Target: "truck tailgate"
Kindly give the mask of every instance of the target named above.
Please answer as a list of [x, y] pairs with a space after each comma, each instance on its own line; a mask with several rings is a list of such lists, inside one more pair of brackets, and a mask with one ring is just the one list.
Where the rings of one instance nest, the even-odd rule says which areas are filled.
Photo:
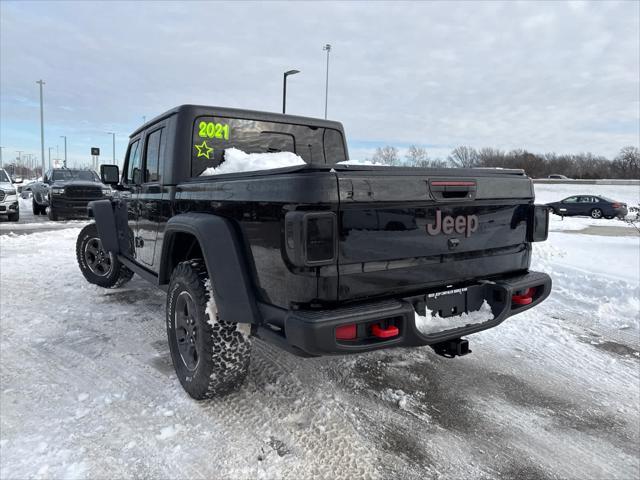
[[502, 273], [527, 269], [530, 261], [530, 247], [527, 241], [527, 219], [533, 199], [531, 180], [519, 172], [486, 170], [437, 170], [383, 168], [373, 170], [337, 171], [340, 203], [339, 214], [338, 296], [341, 301], [380, 295], [394, 295], [419, 291], [449, 283], [488, 277]]

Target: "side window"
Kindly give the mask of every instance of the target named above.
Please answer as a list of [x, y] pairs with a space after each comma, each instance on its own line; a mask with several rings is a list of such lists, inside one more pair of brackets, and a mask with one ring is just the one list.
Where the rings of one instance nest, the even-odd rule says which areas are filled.
[[342, 135], [339, 131], [331, 129], [326, 129], [324, 135], [324, 143], [325, 163], [330, 164], [334, 164], [340, 162], [345, 161], [346, 157]]
[[137, 184], [141, 183], [141, 163], [140, 140], [136, 140], [135, 142], [130, 145], [129, 150], [127, 161], [128, 162], [126, 179], [127, 183], [132, 184]]
[[597, 197], [591, 197], [591, 202], [593, 203], [597, 203], [601, 200]]
[[578, 201], [578, 197], [568, 197], [570, 198], [566, 198], [563, 202], [568, 203], [577, 203]]
[[159, 169], [162, 141], [162, 135], [163, 129], [159, 129], [147, 136], [147, 142], [145, 152], [145, 173], [143, 182], [146, 183], [159, 182]]

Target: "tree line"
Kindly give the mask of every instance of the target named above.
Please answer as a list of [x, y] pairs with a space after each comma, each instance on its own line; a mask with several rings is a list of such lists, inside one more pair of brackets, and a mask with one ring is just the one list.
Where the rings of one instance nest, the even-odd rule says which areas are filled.
[[543, 178], [553, 174], [557, 174], [576, 179], [636, 179], [640, 178], [640, 153], [638, 148], [633, 146], [623, 147], [613, 159], [588, 153], [566, 154], [546, 153], [540, 154], [521, 149], [506, 151], [495, 148], [485, 148], [477, 149], [467, 146], [461, 146], [454, 148], [445, 160], [438, 158], [431, 158], [425, 148], [413, 145], [409, 147], [404, 157], [401, 158], [399, 149], [388, 145], [383, 147], [378, 147], [372, 157], [367, 160], [377, 164], [397, 166], [410, 166], [428, 168], [460, 168], [493, 167], [523, 169], [531, 178]]

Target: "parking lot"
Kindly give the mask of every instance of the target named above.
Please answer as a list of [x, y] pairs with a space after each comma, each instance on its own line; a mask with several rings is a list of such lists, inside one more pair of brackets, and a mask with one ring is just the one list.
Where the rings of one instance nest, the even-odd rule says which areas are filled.
[[[0, 225], [0, 377], [2, 410], [0, 476], [4, 478], [122, 478], [149, 477], [172, 478], [250, 477], [323, 478], [637, 478], [640, 473], [640, 316], [640, 236], [620, 221], [552, 218], [550, 241], [535, 245], [533, 268], [549, 273], [555, 282], [552, 296], [538, 308], [515, 317], [494, 329], [468, 337], [473, 354], [452, 360], [437, 357], [429, 347], [383, 351], [354, 356], [302, 360], [255, 340], [250, 375], [240, 392], [209, 402], [195, 402], [185, 394], [173, 372], [164, 329], [164, 294], [137, 277], [124, 288], [107, 291], [86, 283], [76, 265], [74, 247], [82, 222], [50, 222], [44, 217], [33, 218], [24, 201], [21, 222]], [[537, 195], [541, 201], [566, 193], [544, 184]], [[637, 186], [625, 187], [623, 200], [637, 196]]]

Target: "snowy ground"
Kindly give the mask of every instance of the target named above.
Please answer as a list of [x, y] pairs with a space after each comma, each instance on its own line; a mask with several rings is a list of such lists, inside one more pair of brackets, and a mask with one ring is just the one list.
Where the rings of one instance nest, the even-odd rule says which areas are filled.
[[[299, 359], [256, 340], [250, 374], [243, 389], [227, 398], [201, 403], [189, 400], [173, 373], [164, 332], [164, 295], [137, 277], [123, 289], [104, 290], [86, 283], [76, 266], [73, 249], [80, 225], [70, 223], [62, 229], [20, 235], [0, 230], [0, 478], [209, 478], [214, 477], [361, 478], [608, 478], [631, 479], [640, 476], [640, 237], [617, 231], [606, 235], [577, 234], [593, 221], [579, 218], [570, 232], [552, 226], [549, 242], [535, 245], [535, 268], [552, 274], [555, 291], [541, 307], [510, 319], [495, 329], [468, 337], [474, 353], [451, 361], [437, 356], [428, 348], [393, 350], [351, 357]], [[566, 197], [565, 186], [536, 185], [540, 203]], [[637, 187], [614, 187], [624, 193], [611, 197], [631, 203]], [[593, 228], [605, 228], [623, 223], [603, 220]]]

